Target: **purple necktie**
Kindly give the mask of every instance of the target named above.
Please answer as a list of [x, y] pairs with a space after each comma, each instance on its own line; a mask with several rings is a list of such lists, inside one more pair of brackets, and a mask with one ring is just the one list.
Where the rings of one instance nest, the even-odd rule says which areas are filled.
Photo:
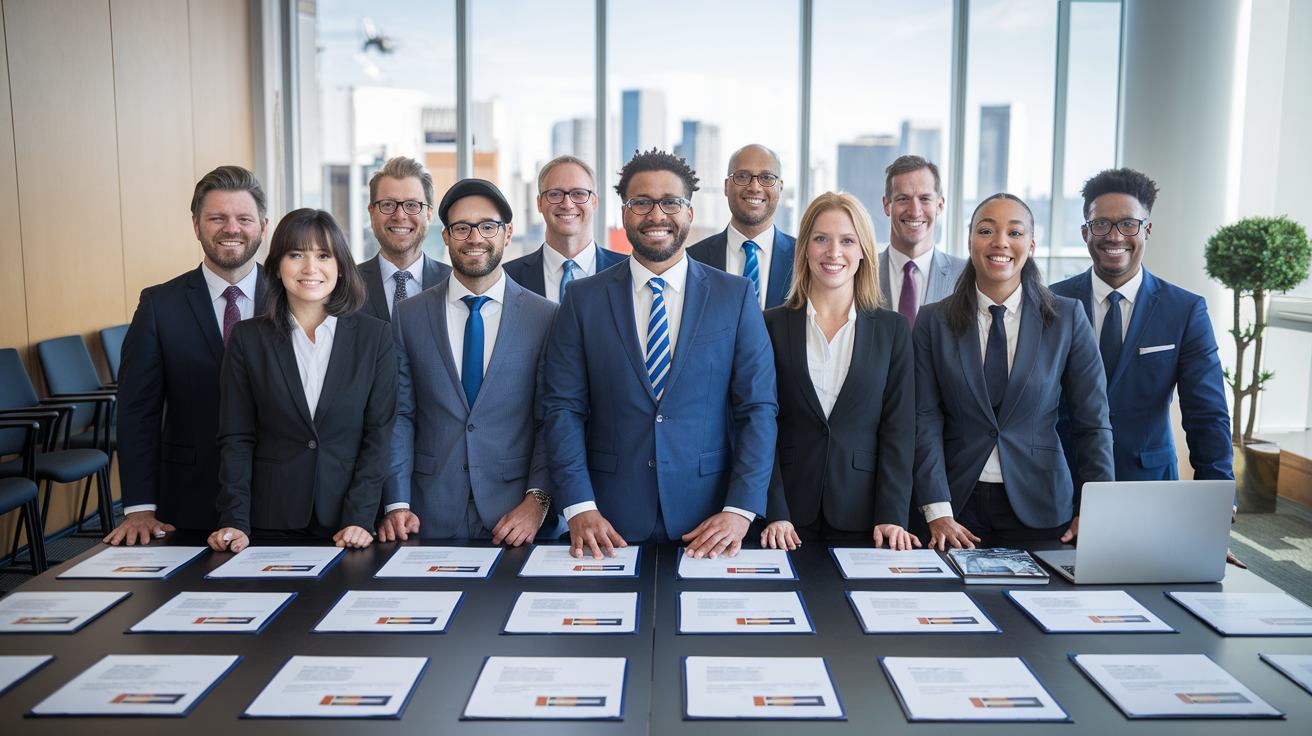
[[223, 323], [223, 340], [225, 348], [232, 330], [235, 325], [241, 318], [237, 303], [238, 297], [242, 295], [241, 289], [235, 285], [230, 285], [224, 292], [224, 296], [226, 300]]
[[918, 305], [918, 298], [914, 276], [917, 267], [914, 261], [908, 261], [903, 267], [903, 278], [898, 307], [898, 312], [908, 318], [910, 324], [914, 326]]

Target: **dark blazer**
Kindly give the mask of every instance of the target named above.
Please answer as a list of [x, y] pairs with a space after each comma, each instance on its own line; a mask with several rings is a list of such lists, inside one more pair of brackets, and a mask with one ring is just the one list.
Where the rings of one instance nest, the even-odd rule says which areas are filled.
[[558, 310], [547, 349], [545, 383], [547, 456], [557, 504], [563, 509], [590, 500], [625, 540], [642, 541], [652, 536], [659, 506], [669, 538], [676, 539], [728, 505], [763, 516], [775, 451], [776, 421], [775, 376], [768, 335], [749, 280], [689, 262], [680, 327], [662, 399], [658, 402], [651, 387], [635, 323], [631, 268], [627, 264], [572, 283]]
[[396, 352], [389, 324], [358, 313], [338, 320], [325, 381], [313, 420], [310, 414], [290, 337], [279, 339], [268, 319], [241, 322], [231, 334], [221, 376], [222, 392], [218, 439], [220, 450], [219, 527], [235, 527], [249, 534], [252, 528], [305, 531], [316, 526], [331, 533], [352, 525], [372, 530], [390, 460], [390, 441], [395, 419], [397, 388]]
[[[973, 322], [960, 338], [951, 331], [941, 315], [947, 301], [923, 306], [913, 331], [916, 374], [917, 431], [913, 506], [950, 501], [955, 515], [959, 515], [995, 445], [998, 449], [1007, 496], [1018, 518], [1030, 528], [1053, 528], [1078, 515], [1080, 490], [1085, 482], [1113, 480], [1112, 437], [1108, 416], [1104, 373], [1091, 327], [1075, 300], [1056, 297], [1057, 316], [1051, 325], [1044, 325], [1037, 299], [1027, 291], [1020, 317], [1020, 332], [1006, 392], [996, 417], [987, 393], [978, 328]], [[1065, 460], [1056, 431], [1058, 404], [1063, 387], [1080, 400], [1071, 406], [1072, 433], [1082, 458], [1075, 479]]]
[[[1117, 480], [1171, 480], [1179, 479], [1170, 412], [1173, 393], [1178, 390], [1182, 419], [1195, 479], [1233, 479], [1231, 425], [1218, 349], [1204, 299], [1151, 275], [1145, 268], [1118, 364], [1107, 386], [1111, 426], [1115, 440], [1113, 449]], [[1089, 320], [1093, 324], [1092, 269], [1051, 287], [1053, 292], [1080, 301]], [[1069, 417], [1063, 415], [1058, 427], [1070, 466], [1075, 467], [1077, 448], [1071, 437]]]
[[[387, 322], [391, 321], [386, 294], [383, 285], [379, 261], [381, 254], [375, 256], [359, 264], [358, 268], [368, 288], [369, 298], [365, 305], [359, 311], [363, 314]], [[431, 289], [448, 277], [452, 271], [451, 266], [439, 262], [424, 254], [423, 259], [423, 292]]]
[[[954, 292], [957, 281], [965, 267], [967, 259], [950, 255], [935, 247], [929, 271], [926, 275], [926, 282], [924, 304], [936, 302], [946, 298]], [[890, 268], [888, 247], [878, 255], [881, 298], [880, 307], [897, 311], [898, 305], [891, 304]], [[897, 278], [900, 282], [902, 276], [898, 273]]]
[[[516, 283], [533, 293], [555, 302], [558, 295], [547, 295], [543, 267], [543, 250], [548, 246], [544, 244], [539, 249], [504, 264], [502, 269]], [[624, 262], [630, 256], [595, 246], [597, 251], [595, 272], [598, 274], [614, 265]]]
[[778, 307], [763, 313], [774, 351], [779, 400], [777, 461], [770, 485], [767, 521], [788, 520], [799, 526], [813, 525], [822, 508], [826, 523], [839, 530], [870, 531], [878, 524], [895, 524], [906, 529], [911, 493], [915, 435], [915, 391], [910, 329], [906, 317], [888, 310], [857, 311], [853, 350], [849, 371], [829, 417], [825, 417], [811, 378], [807, 355], [807, 310]]
[[[214, 504], [218, 491], [219, 452], [215, 440], [219, 425], [220, 373], [225, 348], [205, 279], [200, 267], [164, 283], [144, 289], [124, 340], [119, 377], [117, 427], [119, 471], [124, 506], [156, 504], [156, 519], [186, 529], [215, 529], [218, 519]], [[265, 281], [257, 266], [255, 314], [259, 314], [263, 304]]]
[[[765, 303], [767, 309], [782, 305], [791, 287], [796, 238], [785, 234], [776, 225]], [[726, 268], [726, 251], [728, 239], [726, 230], [702, 240], [687, 248], [687, 255], [697, 261], [722, 271]]]

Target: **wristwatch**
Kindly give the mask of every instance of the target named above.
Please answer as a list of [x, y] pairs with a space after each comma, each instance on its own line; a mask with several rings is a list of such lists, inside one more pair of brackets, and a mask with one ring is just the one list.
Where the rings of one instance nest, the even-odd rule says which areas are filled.
[[528, 494], [532, 495], [542, 508], [542, 512], [544, 519], [549, 510], [552, 498], [550, 495], [538, 489], [529, 489]]

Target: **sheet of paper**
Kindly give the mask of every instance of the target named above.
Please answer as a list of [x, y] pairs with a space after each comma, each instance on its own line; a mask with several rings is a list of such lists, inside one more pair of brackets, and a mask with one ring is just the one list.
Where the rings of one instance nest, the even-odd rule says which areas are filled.
[[238, 655], [107, 655], [33, 708], [31, 714], [42, 716], [80, 715], [185, 716], [242, 658]]
[[15, 656], [0, 656], [0, 696], [42, 667], [55, 659], [54, 655], [34, 655], [28, 656], [19, 655]]
[[1051, 633], [1073, 633], [1176, 632], [1174, 628], [1162, 620], [1123, 590], [1062, 591], [1056, 590], [1004, 590], [1004, 594], [1008, 596], [1045, 631]]
[[712, 657], [690, 656], [684, 658], [685, 719], [807, 719], [846, 720], [846, 715], [835, 689], [825, 659], [818, 657]]
[[743, 549], [734, 557], [720, 556], [714, 559], [687, 557], [685, 548], [681, 548], [678, 555], [679, 559], [677, 577], [684, 579], [727, 579], [746, 580], [779, 579], [796, 580], [797, 577], [786, 550], [777, 549]]
[[955, 579], [959, 577], [952, 569], [950, 565], [933, 550], [922, 549], [902, 551], [883, 549], [833, 547], [830, 551], [845, 579], [899, 579], [940, 578]]
[[583, 657], [510, 657], [493, 656], [486, 659], [462, 715], [462, 719], [519, 719], [542, 720], [565, 719], [596, 719], [623, 720], [627, 658]]
[[880, 661], [909, 720], [916, 721], [1067, 721], [1072, 720], [1038, 679], [1023, 659], [1016, 657], [972, 657], [954, 658], [880, 657]]
[[241, 715], [247, 718], [400, 718], [429, 661], [427, 657], [374, 657], [292, 656]]
[[1312, 608], [1284, 593], [1241, 593], [1172, 591], [1165, 594], [1225, 635], [1296, 636], [1312, 636]]
[[995, 633], [1001, 631], [965, 592], [851, 591], [846, 592], [865, 633], [916, 633], [939, 634], [962, 633]]
[[1312, 693], [1312, 655], [1294, 654], [1260, 654], [1261, 658], [1305, 689]]
[[412, 634], [417, 633], [445, 633], [452, 619], [463, 601], [465, 593], [460, 591], [372, 591], [348, 590], [311, 631], [318, 633], [348, 632]]
[[121, 546], [109, 548], [81, 562], [56, 577], [61, 579], [78, 578], [167, 578], [208, 550], [206, 547], [156, 546]]
[[248, 547], [217, 568], [206, 575], [206, 579], [243, 578], [317, 578], [340, 557], [345, 548], [322, 546], [268, 546], [264, 547]]
[[502, 548], [417, 546], [402, 546], [373, 577], [381, 578], [488, 578], [495, 567], [502, 553]]
[[131, 594], [125, 591], [112, 592], [92, 591], [21, 591], [11, 593], [0, 599], [0, 633], [73, 633]]
[[603, 593], [568, 593], [520, 592], [516, 598], [502, 632], [516, 634], [595, 634], [636, 633], [638, 613], [639, 592]]
[[258, 633], [295, 597], [297, 593], [193, 592], [181, 592], [129, 629], [129, 633], [160, 632], [213, 633]]
[[678, 595], [679, 603], [678, 632], [684, 634], [709, 634], [714, 633], [751, 634], [816, 633], [799, 592], [794, 591], [780, 592], [725, 592], [681, 591]]
[[570, 556], [570, 545], [534, 545], [518, 574], [519, 577], [637, 577], [639, 573], [641, 547], [637, 545], [615, 549], [616, 557], [605, 557], [601, 560], [593, 559], [590, 554], [581, 559]]
[[1182, 718], [1284, 717], [1282, 713], [1267, 703], [1204, 654], [1107, 655], [1091, 654], [1070, 654], [1072, 659], [1129, 718]]

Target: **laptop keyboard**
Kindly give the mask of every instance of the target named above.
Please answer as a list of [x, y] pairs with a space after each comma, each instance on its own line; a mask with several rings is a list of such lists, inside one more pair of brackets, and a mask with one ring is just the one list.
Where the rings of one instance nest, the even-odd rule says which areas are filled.
[[1061, 565], [1061, 568], [1069, 574], [1074, 576], [1075, 572], [1075, 565]]

